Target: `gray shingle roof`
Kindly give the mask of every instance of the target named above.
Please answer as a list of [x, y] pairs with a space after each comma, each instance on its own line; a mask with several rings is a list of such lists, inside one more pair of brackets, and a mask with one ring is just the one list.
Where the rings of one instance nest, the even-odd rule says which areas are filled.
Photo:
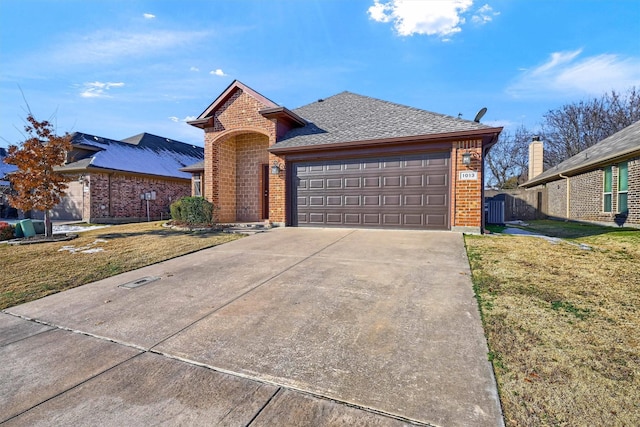
[[597, 168], [610, 161], [635, 153], [640, 154], [640, 121], [631, 125], [592, 146], [526, 182], [521, 186], [528, 187], [559, 179], [559, 174], [570, 175], [574, 172], [581, 172], [585, 170]]
[[356, 94], [347, 91], [293, 110], [293, 112], [310, 122], [307, 126], [290, 130], [276, 145], [280, 147], [295, 147], [405, 137], [490, 129], [491, 127], [474, 122]]

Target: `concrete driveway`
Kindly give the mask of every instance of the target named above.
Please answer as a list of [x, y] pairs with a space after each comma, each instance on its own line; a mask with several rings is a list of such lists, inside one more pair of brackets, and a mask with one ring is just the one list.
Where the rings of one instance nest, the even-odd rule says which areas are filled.
[[[287, 228], [277, 229], [90, 284], [7, 310], [0, 314], [0, 419], [10, 426], [53, 425], [381, 425], [503, 426], [498, 397], [471, 283], [461, 234], [445, 232]], [[124, 288], [119, 285], [138, 282], [146, 276], [154, 280], [135, 288]]]

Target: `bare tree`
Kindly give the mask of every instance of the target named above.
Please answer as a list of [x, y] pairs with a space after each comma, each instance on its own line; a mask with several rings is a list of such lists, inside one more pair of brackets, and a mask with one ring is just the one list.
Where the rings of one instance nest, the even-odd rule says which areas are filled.
[[545, 167], [552, 167], [571, 157], [628, 126], [640, 120], [640, 94], [634, 86], [623, 94], [613, 91], [598, 98], [564, 105], [558, 109], [548, 111], [544, 116], [543, 129], [545, 148]]
[[532, 138], [533, 134], [522, 125], [512, 133], [506, 132], [501, 133], [498, 142], [490, 149], [485, 158], [485, 163], [488, 169], [489, 174], [488, 185], [501, 189], [515, 188], [520, 184], [526, 181], [528, 168], [528, 146]]

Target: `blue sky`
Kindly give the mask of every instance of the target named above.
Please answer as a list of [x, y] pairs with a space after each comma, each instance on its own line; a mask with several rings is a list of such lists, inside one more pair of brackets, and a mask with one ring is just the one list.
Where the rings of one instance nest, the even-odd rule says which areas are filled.
[[640, 84], [640, 0], [537, 0], [413, 0], [226, 0], [188, 1], [171, 0], [139, 1], [73, 0], [0, 0], [0, 146], [20, 142], [26, 109], [25, 98], [37, 119], [54, 118], [58, 133], [79, 131], [119, 140], [145, 131], [202, 146], [203, 132], [184, 123], [197, 116], [236, 78], [279, 104], [292, 109], [346, 90], [398, 103], [472, 120], [479, 108], [488, 107], [483, 123], [512, 129], [521, 124], [535, 129], [545, 112], [567, 103]]

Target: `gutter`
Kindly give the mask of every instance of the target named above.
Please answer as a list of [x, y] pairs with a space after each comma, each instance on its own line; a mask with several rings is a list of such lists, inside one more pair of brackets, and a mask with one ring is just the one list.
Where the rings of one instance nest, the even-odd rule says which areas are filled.
[[571, 177], [566, 176], [561, 173], [557, 175], [561, 178], [566, 179], [566, 219], [570, 219], [570, 182], [569, 178]]

